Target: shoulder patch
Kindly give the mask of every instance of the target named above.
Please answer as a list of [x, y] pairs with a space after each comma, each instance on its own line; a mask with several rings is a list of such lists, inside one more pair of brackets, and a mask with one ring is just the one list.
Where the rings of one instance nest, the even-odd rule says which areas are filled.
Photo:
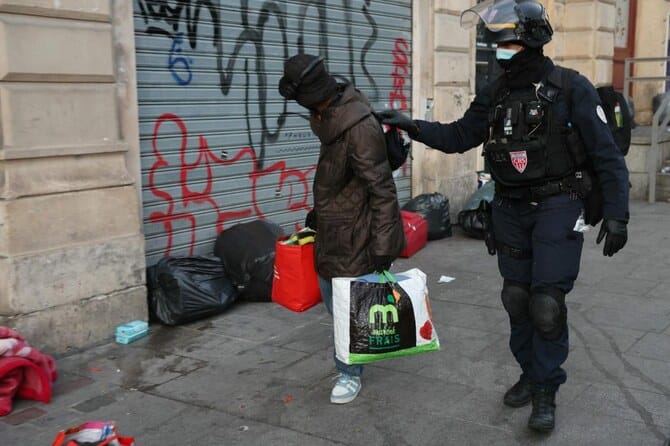
[[601, 105], [597, 105], [596, 110], [597, 115], [603, 123], [608, 124], [606, 116], [604, 111]]

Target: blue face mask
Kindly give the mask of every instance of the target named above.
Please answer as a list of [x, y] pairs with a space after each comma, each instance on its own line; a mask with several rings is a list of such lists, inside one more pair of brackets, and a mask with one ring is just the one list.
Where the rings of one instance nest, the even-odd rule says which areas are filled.
[[510, 60], [513, 56], [517, 54], [518, 51], [511, 49], [501, 48], [497, 48], [496, 51], [496, 59], [501, 60]]

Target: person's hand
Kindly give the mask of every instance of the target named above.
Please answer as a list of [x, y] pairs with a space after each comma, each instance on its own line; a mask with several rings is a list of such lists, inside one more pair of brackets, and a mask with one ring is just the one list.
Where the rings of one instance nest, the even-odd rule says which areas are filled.
[[385, 110], [376, 113], [379, 120], [384, 124], [402, 129], [408, 133], [411, 138], [414, 138], [418, 134], [420, 130], [417, 124], [410, 118], [401, 112], [394, 110]]
[[605, 237], [605, 243], [603, 249], [603, 256], [612, 256], [622, 248], [624, 247], [627, 241], [627, 222], [613, 219], [604, 219], [595, 243], [599, 244]]
[[389, 256], [373, 256], [374, 271], [380, 273], [384, 271], [389, 269], [395, 257]]

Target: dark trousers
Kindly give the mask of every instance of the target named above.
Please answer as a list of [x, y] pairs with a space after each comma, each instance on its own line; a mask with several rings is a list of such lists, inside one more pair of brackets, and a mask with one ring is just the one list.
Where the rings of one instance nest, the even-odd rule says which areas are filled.
[[[583, 207], [582, 201], [567, 194], [557, 194], [532, 203], [522, 200], [514, 200], [495, 197], [493, 204], [493, 224], [497, 244], [515, 249], [498, 249], [498, 263], [500, 272], [504, 279], [530, 286], [530, 304], [534, 291], [549, 288], [557, 289], [567, 294], [572, 288], [578, 274], [584, 235], [573, 230]], [[510, 348], [523, 372], [537, 384], [556, 388], [566, 380], [566, 373], [561, 367], [567, 358], [569, 348], [567, 323], [558, 337], [551, 339], [542, 338], [529, 319], [521, 323], [511, 323]]]

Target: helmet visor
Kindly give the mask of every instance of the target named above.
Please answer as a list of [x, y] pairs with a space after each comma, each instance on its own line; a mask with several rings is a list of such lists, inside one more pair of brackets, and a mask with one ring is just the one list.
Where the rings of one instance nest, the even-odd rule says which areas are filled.
[[490, 32], [499, 32], [508, 29], [514, 29], [519, 21], [518, 16], [515, 10], [516, 0], [487, 0], [465, 11], [461, 15], [461, 26], [464, 28], [470, 28], [478, 24], [480, 20]]

